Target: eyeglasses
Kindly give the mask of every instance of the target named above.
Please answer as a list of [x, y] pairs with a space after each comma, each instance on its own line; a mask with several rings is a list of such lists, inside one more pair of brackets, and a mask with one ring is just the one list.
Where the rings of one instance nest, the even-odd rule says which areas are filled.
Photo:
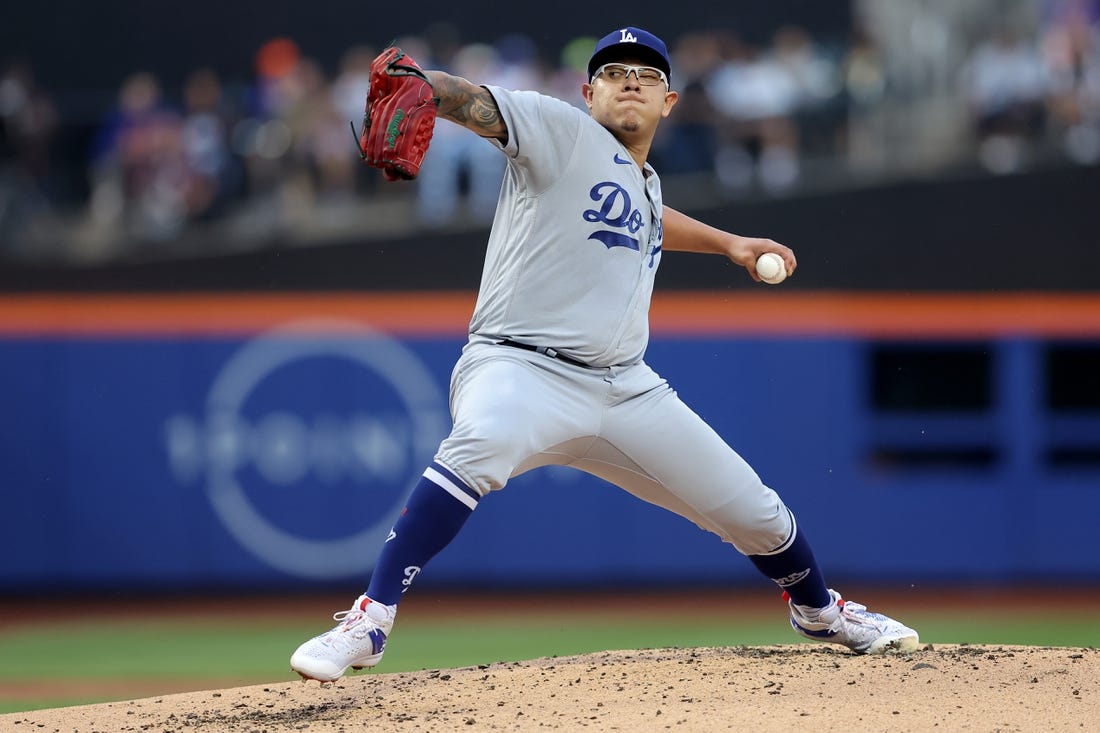
[[639, 83], [644, 86], [655, 86], [662, 82], [667, 86], [669, 85], [668, 78], [664, 71], [655, 67], [630, 65], [615, 63], [609, 63], [601, 66], [592, 74], [592, 81], [602, 75], [609, 81], [613, 83], [620, 83], [626, 80], [630, 73], [634, 73]]

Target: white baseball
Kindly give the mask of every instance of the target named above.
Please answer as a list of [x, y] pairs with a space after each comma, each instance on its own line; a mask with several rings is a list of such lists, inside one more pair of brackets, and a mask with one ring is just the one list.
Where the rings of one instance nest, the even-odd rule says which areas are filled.
[[756, 271], [758, 275], [765, 283], [772, 284], [780, 284], [787, 276], [786, 265], [781, 256], [772, 252], [766, 252], [759, 257], [756, 263]]

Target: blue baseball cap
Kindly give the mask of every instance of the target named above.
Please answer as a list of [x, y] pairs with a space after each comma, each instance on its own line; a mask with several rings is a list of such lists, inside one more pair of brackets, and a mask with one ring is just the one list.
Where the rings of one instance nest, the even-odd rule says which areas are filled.
[[590, 78], [601, 65], [628, 55], [633, 55], [662, 70], [671, 78], [671, 65], [666, 45], [659, 37], [637, 27], [626, 27], [611, 32], [598, 41], [588, 64], [588, 73]]

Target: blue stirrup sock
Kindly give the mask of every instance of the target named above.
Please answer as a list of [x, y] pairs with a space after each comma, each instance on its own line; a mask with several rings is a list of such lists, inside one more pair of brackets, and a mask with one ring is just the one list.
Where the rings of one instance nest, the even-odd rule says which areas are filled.
[[753, 555], [747, 556], [757, 569], [788, 593], [792, 602], [797, 605], [818, 609], [830, 606], [832, 602], [824, 577], [817, 563], [809, 542], [804, 532], [794, 524], [792, 515], [792, 537], [778, 551], [764, 555]]
[[433, 462], [427, 469], [411, 493], [402, 512], [384, 545], [372, 574], [366, 594], [374, 601], [388, 605], [396, 605], [426, 564], [455, 538], [476, 507], [480, 497], [451, 471], [438, 462]]

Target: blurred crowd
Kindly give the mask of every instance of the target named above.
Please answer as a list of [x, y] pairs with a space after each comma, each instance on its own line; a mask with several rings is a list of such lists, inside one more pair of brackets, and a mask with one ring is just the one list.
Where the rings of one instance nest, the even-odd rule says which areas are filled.
[[[371, 60], [381, 48], [362, 46], [348, 49], [330, 71], [303, 53], [292, 38], [272, 38], [255, 51], [253, 77], [230, 80], [211, 67], [193, 70], [179, 89], [169, 89], [150, 71], [136, 71], [122, 82], [112, 107], [77, 155], [58, 155], [54, 144], [66, 124], [49, 90], [37, 85], [30, 65], [14, 64], [0, 70], [0, 255], [93, 260], [142, 251], [259, 246], [288, 237], [305, 240], [424, 227], [482, 226], [491, 218], [505, 162], [487, 142], [441, 121], [418, 181], [389, 185], [359, 160], [349, 122], [361, 120]], [[788, 196], [820, 181], [837, 181], [866, 163], [868, 146], [893, 144], [881, 132], [881, 113], [896, 95], [892, 55], [873, 34], [857, 28], [846, 38], [822, 38], [801, 27], [787, 26], [762, 43], [750, 43], [729, 29], [708, 29], [669, 38], [679, 104], [660, 132], [650, 158], [663, 177], [682, 176], [715, 197]], [[1040, 151], [1069, 163], [1088, 165], [1100, 162], [1100, 14], [1095, 0], [1051, 0], [1032, 29], [992, 24], [968, 43], [966, 59], [952, 74], [953, 103], [965, 112], [956, 158], [1000, 175], [1027, 168]], [[461, 42], [457, 34], [434, 31], [397, 40], [424, 67], [445, 69], [479, 83], [539, 90], [583, 107], [580, 89], [594, 38], [576, 38], [550, 58], [527, 35], [514, 34], [488, 42]], [[72, 179], [74, 171], [84, 184], [59, 193], [58, 178]]]
[[975, 46], [961, 73], [962, 89], [968, 104], [979, 158], [984, 166], [994, 173], [1011, 173], [1023, 167], [1032, 147], [1050, 135], [1070, 160], [1088, 165], [1100, 161], [1100, 6], [1093, 0], [1065, 0], [1050, 3], [1036, 35], [1029, 35], [1010, 27], [995, 28]]

